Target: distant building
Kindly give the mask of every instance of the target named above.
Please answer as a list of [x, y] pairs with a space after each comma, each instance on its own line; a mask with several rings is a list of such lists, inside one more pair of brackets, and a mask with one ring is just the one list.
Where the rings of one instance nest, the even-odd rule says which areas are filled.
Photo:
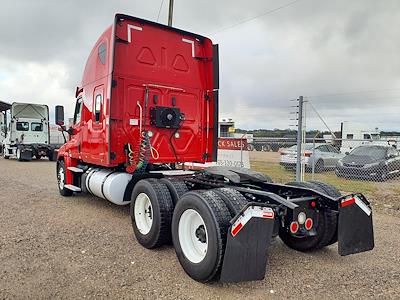
[[219, 137], [234, 137], [235, 127], [235, 122], [230, 118], [221, 118], [219, 122]]

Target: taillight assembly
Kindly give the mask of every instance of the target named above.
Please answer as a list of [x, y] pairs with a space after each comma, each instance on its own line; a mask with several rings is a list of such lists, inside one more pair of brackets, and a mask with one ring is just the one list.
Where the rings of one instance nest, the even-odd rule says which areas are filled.
[[307, 218], [305, 221], [305, 225], [304, 223], [306, 230], [310, 230], [313, 226], [313, 220], [311, 218]]
[[298, 222], [295, 221], [291, 223], [290, 226], [290, 230], [292, 234], [298, 233], [297, 232], [299, 228], [299, 226]]

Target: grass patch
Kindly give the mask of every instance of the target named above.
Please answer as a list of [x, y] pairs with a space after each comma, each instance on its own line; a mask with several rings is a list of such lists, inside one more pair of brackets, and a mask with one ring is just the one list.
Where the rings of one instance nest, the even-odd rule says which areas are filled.
[[[333, 171], [316, 174], [314, 174], [314, 180], [321, 181], [332, 184], [345, 193], [358, 192], [368, 195], [373, 195], [379, 190], [377, 185], [382, 183], [348, 179], [337, 177]], [[257, 171], [267, 175], [271, 177], [275, 182], [282, 183], [286, 183], [291, 181], [295, 181], [295, 171], [286, 171], [283, 167], [276, 163], [270, 163], [259, 161], [251, 161], [251, 168]], [[313, 180], [312, 178], [312, 174], [306, 172], [305, 177], [305, 181]], [[400, 187], [396, 188], [398, 194], [400, 194]]]
[[[400, 178], [396, 178], [385, 182], [364, 181], [337, 177], [333, 171], [329, 172], [323, 172], [318, 174], [314, 174], [314, 180], [325, 182], [337, 187], [344, 194], [348, 194], [356, 192], [364, 194], [373, 206], [377, 209], [381, 209], [385, 212], [389, 207], [391, 212], [400, 213]], [[256, 171], [263, 173], [269, 176], [277, 183], [287, 183], [295, 180], [295, 171], [288, 171], [277, 162], [255, 160], [251, 160], [251, 168]], [[305, 173], [305, 182], [313, 179], [312, 173]]]
[[287, 171], [282, 167], [278, 164], [270, 163], [259, 161], [251, 161], [251, 169], [262, 173], [267, 175], [271, 177], [274, 182], [281, 183], [286, 183], [291, 181], [295, 181], [295, 174], [292, 172]]

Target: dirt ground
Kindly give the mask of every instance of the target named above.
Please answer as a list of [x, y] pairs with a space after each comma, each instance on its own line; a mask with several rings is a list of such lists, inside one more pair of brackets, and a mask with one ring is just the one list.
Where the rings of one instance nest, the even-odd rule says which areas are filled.
[[340, 258], [334, 245], [315, 253], [301, 253], [288, 249], [278, 238], [270, 248], [266, 279], [262, 281], [236, 284], [200, 284], [190, 279], [179, 265], [172, 246], [152, 251], [142, 248], [133, 237], [128, 208], [115, 206], [103, 200], [85, 195], [63, 198], [58, 194], [55, 177], [55, 164], [47, 161], [20, 162], [0, 159], [0, 299], [76, 298], [189, 299], [234, 299], [238, 298], [257, 299], [276, 298], [280, 299], [308, 297], [312, 299], [331, 298], [400, 298], [400, 218], [380, 213], [374, 215], [376, 248], [371, 252]]
[[255, 151], [251, 151], [250, 153], [249, 151], [250, 160], [258, 161], [262, 161], [270, 163], [275, 163], [279, 162], [280, 158], [280, 153], [276, 152], [269, 152]]

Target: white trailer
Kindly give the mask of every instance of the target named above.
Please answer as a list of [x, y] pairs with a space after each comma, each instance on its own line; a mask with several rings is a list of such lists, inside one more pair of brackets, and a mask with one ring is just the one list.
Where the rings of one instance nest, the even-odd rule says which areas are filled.
[[341, 125], [342, 141], [340, 149], [341, 153], [347, 153], [359, 146], [369, 144], [383, 145], [387, 145], [389, 141], [381, 139], [380, 130], [367, 124], [358, 123], [349, 121], [344, 121]]
[[26, 161], [34, 158], [39, 159], [42, 157], [47, 157], [51, 160], [53, 160], [54, 152], [54, 147], [50, 145], [49, 116], [49, 108], [45, 105], [26, 103], [13, 103], [9, 114], [10, 118], [7, 122], [7, 128], [5, 131], [5, 137], [2, 143], [3, 145], [3, 155], [5, 159], [12, 157], [16, 158], [20, 161]]

